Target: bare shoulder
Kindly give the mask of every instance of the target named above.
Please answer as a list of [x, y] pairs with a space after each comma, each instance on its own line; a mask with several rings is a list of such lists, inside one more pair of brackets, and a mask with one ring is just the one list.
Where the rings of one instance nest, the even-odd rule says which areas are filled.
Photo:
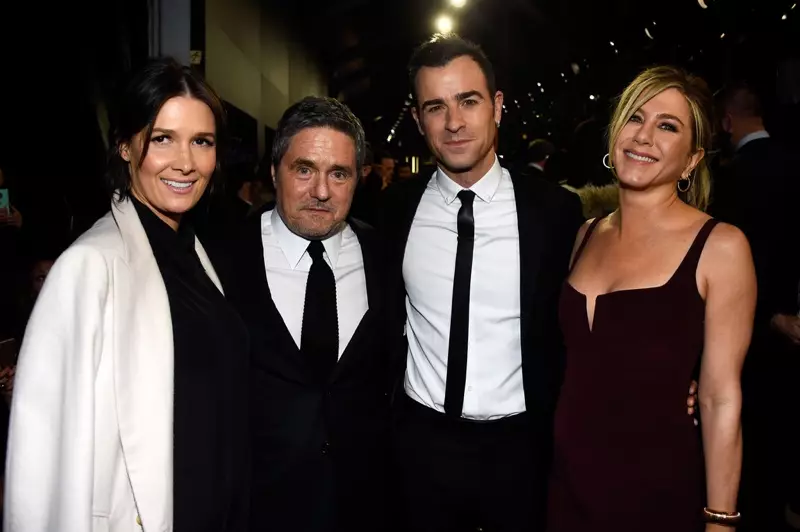
[[732, 225], [725, 223], [718, 223], [710, 233], [703, 252], [704, 258], [712, 262], [722, 263], [726, 261], [735, 260], [751, 260], [751, 255], [749, 242], [743, 232], [738, 228]]
[[[722, 223], [718, 223], [711, 232], [702, 253], [698, 267], [698, 280], [702, 286], [709, 287], [717, 286], [724, 291], [734, 291], [755, 289], [755, 270], [748, 240], [742, 231], [733, 225]], [[701, 294], [706, 291], [701, 288]]]

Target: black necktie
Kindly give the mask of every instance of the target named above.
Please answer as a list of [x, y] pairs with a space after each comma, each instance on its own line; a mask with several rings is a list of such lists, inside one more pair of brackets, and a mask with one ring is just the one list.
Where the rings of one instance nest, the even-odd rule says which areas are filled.
[[462, 205], [459, 210], [457, 219], [458, 239], [453, 288], [445, 399], [445, 412], [449, 417], [460, 418], [462, 414], [466, 380], [469, 320], [470, 286], [474, 244], [474, 227], [473, 204], [475, 193], [468, 190], [462, 190], [458, 195]]
[[317, 371], [320, 382], [326, 382], [338, 360], [339, 345], [335, 279], [332, 271], [323, 258], [324, 247], [321, 241], [311, 241], [308, 247], [308, 252], [313, 261], [307, 280], [301, 336], [301, 352], [306, 356]]

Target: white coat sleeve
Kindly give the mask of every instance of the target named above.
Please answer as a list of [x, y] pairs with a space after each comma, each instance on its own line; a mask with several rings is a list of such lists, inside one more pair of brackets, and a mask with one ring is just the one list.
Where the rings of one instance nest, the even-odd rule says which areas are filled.
[[13, 394], [5, 481], [4, 528], [5, 532], [88, 532], [92, 530], [94, 443], [95, 377], [104, 343], [111, 340], [104, 337], [109, 304], [110, 276], [106, 260], [97, 249], [78, 244], [67, 250], [54, 265], [39, 296], [27, 328], [18, 363]]

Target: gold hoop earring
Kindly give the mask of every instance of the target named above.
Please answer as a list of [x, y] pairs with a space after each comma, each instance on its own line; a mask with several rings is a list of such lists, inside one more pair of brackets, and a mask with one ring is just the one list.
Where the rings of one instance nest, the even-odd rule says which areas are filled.
[[693, 180], [689, 177], [683, 177], [678, 180], [677, 184], [677, 188], [680, 193], [684, 193], [688, 192], [691, 188], [693, 184]]

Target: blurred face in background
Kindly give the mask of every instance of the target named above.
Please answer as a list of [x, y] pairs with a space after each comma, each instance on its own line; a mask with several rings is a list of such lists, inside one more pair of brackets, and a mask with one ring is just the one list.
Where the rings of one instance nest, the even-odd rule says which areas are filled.
[[[216, 168], [216, 129], [214, 116], [210, 108], [200, 100], [185, 96], [168, 99], [161, 108], [154, 123], [152, 134], [146, 139], [146, 129], [135, 136], [130, 143], [119, 146], [121, 155], [129, 164], [131, 179], [131, 192], [134, 197], [149, 208], [173, 229], [177, 229], [182, 215], [192, 209], [201, 198]], [[148, 144], [146, 155], [143, 147]]]
[[37, 298], [54, 263], [52, 260], [39, 260], [34, 265], [31, 271], [30, 277], [31, 285], [31, 292], [34, 300]]
[[388, 182], [392, 180], [394, 175], [395, 165], [395, 160], [392, 158], [382, 158], [379, 165], [377, 165], [378, 172], [384, 182]]
[[314, 127], [301, 130], [292, 138], [288, 149], [277, 167], [272, 167], [273, 180], [276, 188], [276, 207], [283, 221], [292, 232], [308, 240], [322, 240], [337, 233], [344, 227], [359, 177], [355, 142], [348, 134], [326, 127]]
[[498, 124], [501, 118], [503, 97], [501, 91], [490, 95], [486, 78], [478, 63], [468, 56], [460, 56], [443, 67], [424, 67], [419, 70], [416, 80], [417, 106], [411, 109], [420, 131], [425, 137], [429, 147], [439, 162], [445, 169], [457, 174], [475, 171], [483, 174], [491, 168], [495, 158], [494, 148]]

